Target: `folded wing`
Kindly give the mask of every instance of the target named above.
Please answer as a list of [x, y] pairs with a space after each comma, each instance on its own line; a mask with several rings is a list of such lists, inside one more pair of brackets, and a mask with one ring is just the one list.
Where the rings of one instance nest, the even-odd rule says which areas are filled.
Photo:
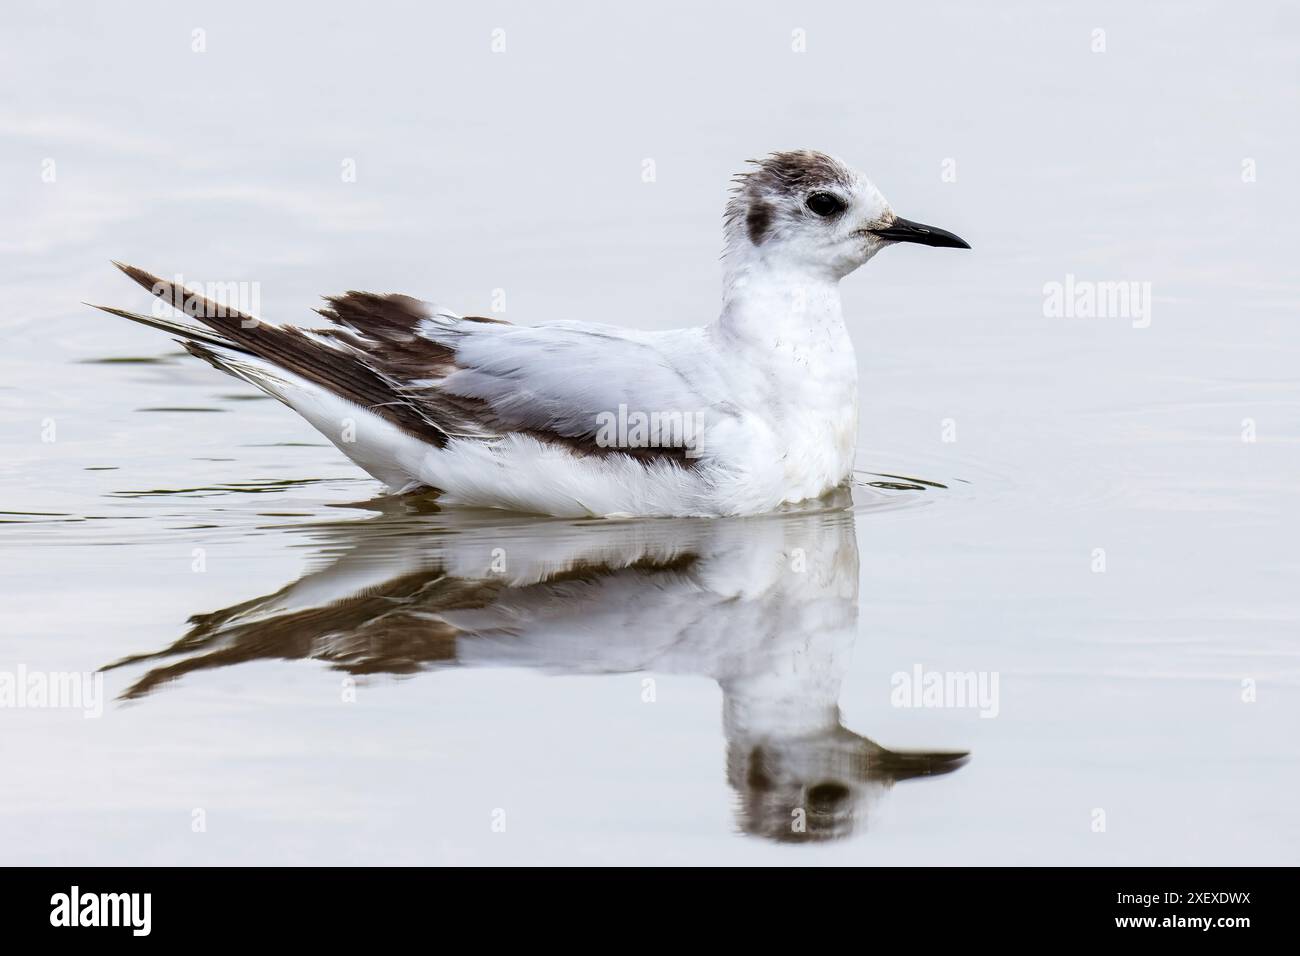
[[408, 296], [353, 291], [325, 298], [327, 305], [318, 311], [331, 325], [321, 330], [272, 325], [132, 266], [117, 264], [128, 276], [205, 328], [103, 307], [107, 311], [176, 334], [191, 352], [284, 398], [267, 376], [265, 365], [287, 372], [372, 413], [426, 444], [442, 449], [455, 438], [491, 442], [509, 435], [524, 435], [586, 455], [622, 454], [646, 460], [688, 462], [681, 447], [616, 448], [598, 440], [602, 413], [702, 413], [722, 389], [693, 358], [700, 349], [688, 338], [699, 331], [647, 333], [569, 322], [533, 327], [514, 326], [499, 319], [460, 315]]

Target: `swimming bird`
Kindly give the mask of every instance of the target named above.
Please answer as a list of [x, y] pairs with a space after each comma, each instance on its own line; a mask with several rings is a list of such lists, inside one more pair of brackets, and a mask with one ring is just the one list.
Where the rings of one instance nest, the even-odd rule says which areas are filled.
[[571, 320], [525, 327], [486, 317], [465, 315], [404, 295], [353, 291], [325, 298], [323, 329], [271, 324], [134, 267], [115, 262], [124, 273], [200, 325], [102, 306], [96, 308], [173, 333], [188, 351], [284, 402], [393, 493], [434, 488], [442, 503], [562, 516], [716, 516], [756, 514], [825, 495], [850, 480], [856, 446], [858, 416], [857, 363], [842, 312], [838, 283], [888, 245], [903, 242], [970, 248], [952, 232], [900, 218], [870, 180], [828, 154], [801, 150], [773, 153], [736, 177], [724, 219], [724, 285], [721, 315], [707, 326], [647, 332]]

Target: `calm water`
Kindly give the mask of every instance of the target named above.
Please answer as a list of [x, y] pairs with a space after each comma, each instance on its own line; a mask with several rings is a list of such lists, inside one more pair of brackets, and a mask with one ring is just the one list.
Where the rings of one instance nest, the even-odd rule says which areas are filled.
[[[1300, 286], [1294, 266], [1300, 187], [1294, 176], [1300, 16], [1280, 4], [1061, 7], [1008, 3], [999, 15], [944, 3], [912, 10], [746, 4], [744, 16], [669, 4], [620, 17], [599, 7], [418, 13], [378, 5], [369, 25], [344, 4], [303, 17], [229, 2], [118, 15], [70, 3], [12, 10], [0, 42], [4, 314], [0, 321], [0, 673], [103, 672], [103, 715], [71, 709], [0, 708], [0, 860], [18, 863], [1297, 863], [1300, 699]], [[107, 265], [114, 257], [187, 280], [254, 283], [264, 318], [305, 323], [319, 294], [350, 288], [404, 291], [476, 313], [497, 302], [516, 323], [570, 317], [658, 328], [709, 321], [716, 312], [718, 227], [726, 179], [746, 156], [794, 144], [830, 149], [868, 171], [901, 214], [958, 231], [974, 250], [889, 249], [844, 285], [862, 372], [862, 430], [855, 488], [815, 507], [742, 521], [565, 521], [443, 510], [422, 499], [376, 500], [380, 489], [289, 411], [181, 353], [166, 337], [86, 310], [81, 299], [145, 310], [148, 298]], [[1044, 285], [1078, 281], [1150, 283], [1144, 314], [1053, 316]], [[976, 675], [995, 706], [900, 706], [915, 673]], [[936, 69], [908, 78], [919, 51]]]

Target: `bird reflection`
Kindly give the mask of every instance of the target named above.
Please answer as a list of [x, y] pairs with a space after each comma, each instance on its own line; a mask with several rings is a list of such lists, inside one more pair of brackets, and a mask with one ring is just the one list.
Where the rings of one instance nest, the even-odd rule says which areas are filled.
[[189, 633], [159, 652], [128, 657], [107, 667], [149, 666], [122, 696], [137, 699], [192, 672], [263, 659], [317, 659], [353, 675], [404, 674], [455, 666], [528, 667], [559, 674], [659, 673], [709, 676], [722, 687], [728, 782], [738, 795], [737, 817], [742, 831], [780, 841], [816, 841], [844, 836], [862, 823], [871, 804], [898, 780], [948, 773], [966, 762], [965, 752], [890, 751], [843, 725], [837, 701], [858, 628], [858, 553], [849, 492], [807, 508], [753, 518], [561, 521], [502, 515], [453, 516], [413, 501], [388, 502], [376, 518], [312, 527], [324, 565], [274, 593], [192, 619]]

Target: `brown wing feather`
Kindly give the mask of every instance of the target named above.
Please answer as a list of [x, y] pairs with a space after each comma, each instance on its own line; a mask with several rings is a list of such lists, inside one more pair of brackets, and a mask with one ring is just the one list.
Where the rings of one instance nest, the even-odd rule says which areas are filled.
[[[667, 447], [637, 448], [600, 447], [592, 438], [565, 436], [549, 430], [505, 421], [482, 399], [457, 395], [438, 387], [439, 383], [458, 368], [454, 349], [420, 335], [419, 325], [436, 314], [433, 305], [410, 296], [352, 291], [326, 298], [327, 306], [316, 311], [334, 326], [309, 332], [295, 327], [271, 325], [138, 268], [115, 262], [124, 273], [152, 293], [213, 330], [236, 347], [275, 364], [369, 410], [436, 447], [443, 447], [451, 437], [491, 438], [510, 433], [523, 434], [583, 456], [628, 455], [648, 462], [669, 460], [686, 467], [691, 463], [684, 448]], [[510, 324], [499, 319], [469, 315], [459, 321]], [[201, 344], [187, 349], [212, 362], [213, 354]]]
[[[223, 305], [143, 270], [121, 263], [115, 263], [125, 274], [159, 298], [222, 335], [244, 349], [369, 410], [415, 436], [441, 447], [449, 440], [446, 429], [402, 389], [399, 379], [421, 367], [427, 372], [437, 361], [448, 361], [450, 351], [427, 341], [424, 357], [418, 361], [412, 354], [415, 342], [408, 343], [404, 351], [383, 350], [375, 367], [357, 358], [354, 349], [366, 354], [366, 343], [354, 339], [349, 350], [334, 348], [296, 327], [271, 325], [230, 306]], [[402, 299], [387, 311], [388, 319], [374, 318], [375, 326], [396, 327], [399, 314], [409, 327], [416, 313], [408, 303], [418, 303], [409, 297], [374, 297], [378, 299]], [[386, 356], [396, 359], [388, 375], [381, 372]]]

